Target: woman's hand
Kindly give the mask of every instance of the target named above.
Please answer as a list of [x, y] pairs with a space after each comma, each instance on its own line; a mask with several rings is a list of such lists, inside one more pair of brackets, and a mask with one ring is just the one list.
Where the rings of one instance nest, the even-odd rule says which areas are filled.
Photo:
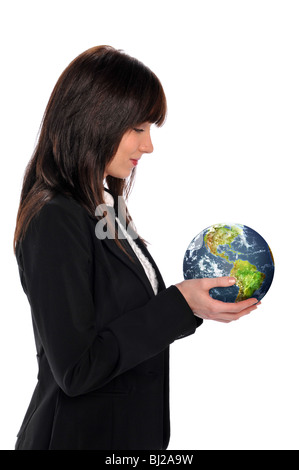
[[255, 310], [260, 303], [254, 297], [237, 303], [227, 303], [213, 299], [209, 294], [209, 290], [216, 287], [226, 287], [231, 286], [235, 283], [235, 279], [230, 277], [220, 277], [218, 278], [213, 278], [193, 279], [184, 281], [176, 285], [186, 300], [195, 315], [205, 320], [213, 320], [226, 323], [237, 320], [243, 316], [248, 314]]

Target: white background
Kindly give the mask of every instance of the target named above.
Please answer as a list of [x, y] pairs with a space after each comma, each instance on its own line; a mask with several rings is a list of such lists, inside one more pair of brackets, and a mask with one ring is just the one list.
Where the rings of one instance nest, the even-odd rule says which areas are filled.
[[28, 300], [22, 290], [12, 247], [13, 232], [24, 170], [33, 150], [44, 109], [58, 76], [73, 58], [88, 48], [100, 44], [109, 44], [138, 58], [152, 69], [162, 81], [168, 100], [169, 109], [167, 122], [163, 128], [153, 130], [154, 154], [143, 156], [129, 203], [129, 207], [140, 233], [151, 243], [150, 249], [168, 285], [182, 281], [182, 263], [186, 248], [195, 235], [213, 223], [234, 222], [247, 225], [257, 231], [267, 240], [274, 254], [276, 269], [272, 287], [255, 314], [228, 325], [206, 321], [193, 336], [174, 343], [171, 348], [171, 417], [172, 433], [169, 449], [299, 449], [298, 424], [299, 420], [298, 345], [299, 312], [298, 305], [298, 173], [299, 75], [299, 13], [298, 2], [286, 0], [214, 1], [155, 1], [31, 1], [4, 2], [1, 8], [1, 216], [1, 353], [0, 448], [6, 450], [14, 448], [15, 437], [35, 386], [37, 369]]

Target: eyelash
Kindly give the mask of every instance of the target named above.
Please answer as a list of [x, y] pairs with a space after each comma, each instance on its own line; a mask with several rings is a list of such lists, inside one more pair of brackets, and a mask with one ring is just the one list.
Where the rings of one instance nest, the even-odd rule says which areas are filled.
[[133, 130], [138, 133], [140, 133], [144, 132], [144, 129], [138, 128], [134, 128]]

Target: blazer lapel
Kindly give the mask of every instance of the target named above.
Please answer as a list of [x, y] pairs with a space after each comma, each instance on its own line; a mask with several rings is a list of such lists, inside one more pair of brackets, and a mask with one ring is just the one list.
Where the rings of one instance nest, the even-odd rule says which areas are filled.
[[158, 291], [164, 290], [166, 287], [164, 281], [160, 272], [157, 265], [156, 264], [150, 253], [146, 247], [140, 239], [141, 238], [137, 238], [135, 241], [136, 243], [143, 252], [144, 254], [148, 259], [152, 265], [156, 273], [158, 281], [159, 287]]
[[[123, 250], [117, 246], [115, 240], [106, 238], [102, 240], [102, 241], [109, 251], [113, 253], [117, 257], [130, 269], [136, 274], [144, 285], [150, 297], [154, 296], [154, 292], [152, 288], [151, 284], [138, 258], [133, 250], [127, 240], [120, 240], [125, 249], [129, 254], [132, 259], [132, 261], [128, 256]], [[161, 275], [157, 273], [159, 284], [159, 291], [160, 289], [160, 279]]]
[[[138, 257], [136, 255], [130, 244], [127, 239], [120, 239], [120, 241], [126, 251], [132, 259], [130, 259], [124, 251], [116, 244], [115, 240], [107, 238], [104, 238], [103, 241], [107, 248], [134, 272], [140, 279], [142, 281], [150, 296], [153, 296], [154, 294], [151, 284]], [[158, 281], [158, 292], [165, 289], [165, 284], [162, 277], [160, 272], [155, 262], [149, 252], [140, 239], [141, 238], [136, 238], [134, 241], [148, 259], [152, 265], [156, 273]], [[119, 215], [119, 210], [117, 202], [115, 197], [111, 191], [105, 188], [106, 193], [110, 194], [114, 201], [114, 208], [117, 218]]]

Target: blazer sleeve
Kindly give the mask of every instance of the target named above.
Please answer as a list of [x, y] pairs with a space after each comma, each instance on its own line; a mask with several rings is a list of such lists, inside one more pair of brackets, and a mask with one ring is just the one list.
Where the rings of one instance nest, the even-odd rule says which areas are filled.
[[93, 245], [87, 215], [79, 212], [74, 213], [59, 205], [50, 203], [46, 204], [30, 224], [19, 251], [19, 262], [22, 284], [31, 306], [33, 322], [53, 375], [57, 383], [67, 395], [74, 396], [94, 390], [106, 384], [116, 376], [161, 352], [171, 343], [178, 338], [193, 333], [199, 324], [180, 291], [174, 286], [169, 287], [150, 300], [142, 307], [128, 312], [112, 321], [101, 331], [97, 331], [93, 295]]

